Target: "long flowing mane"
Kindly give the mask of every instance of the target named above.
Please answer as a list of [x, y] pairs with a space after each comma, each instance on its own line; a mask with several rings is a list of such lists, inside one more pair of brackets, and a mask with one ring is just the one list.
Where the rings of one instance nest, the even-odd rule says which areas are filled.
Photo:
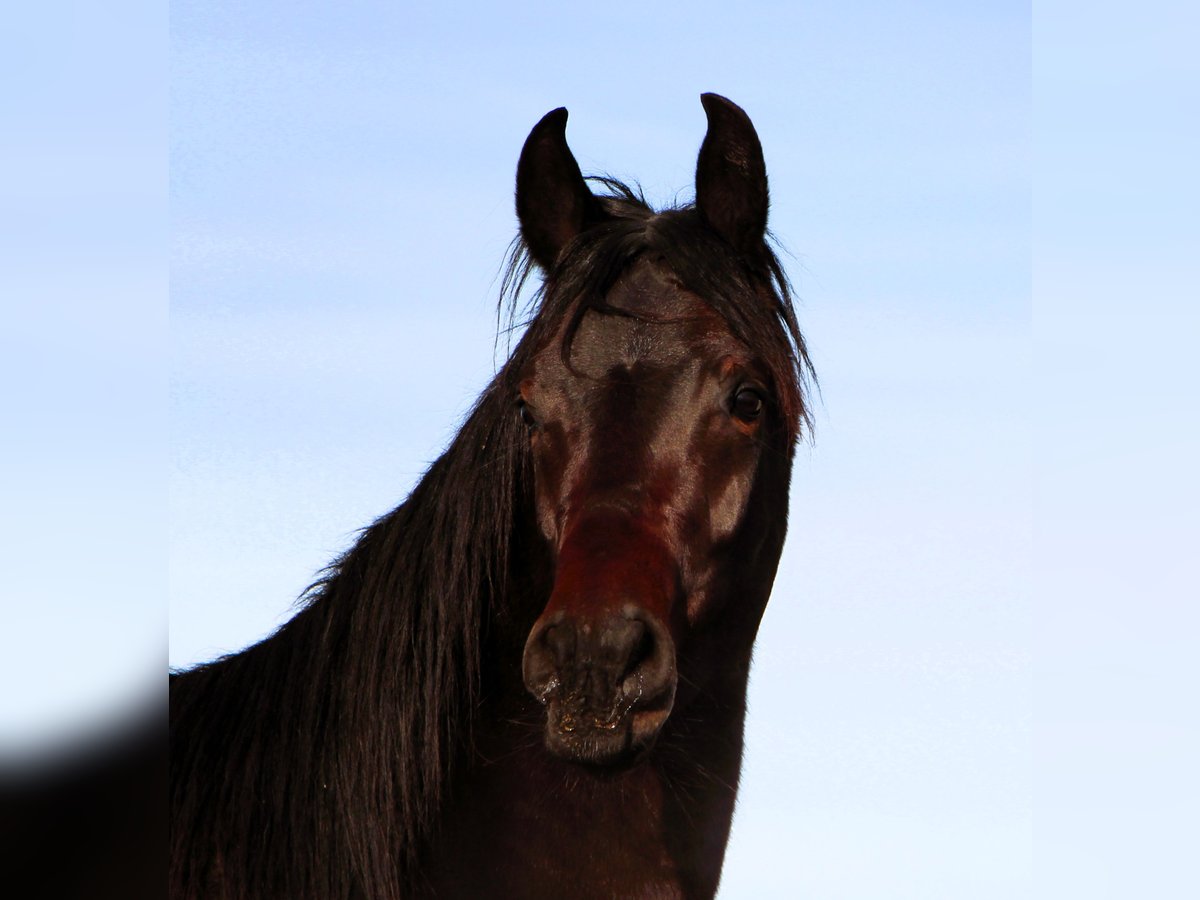
[[687, 288], [702, 297], [770, 368], [791, 445], [809, 420], [805, 390], [813, 375], [783, 268], [765, 242], [757, 259], [737, 255], [706, 226], [691, 205], [657, 213], [628, 186], [606, 177], [601, 202], [610, 219], [575, 239], [526, 308], [517, 299], [533, 265], [519, 244], [511, 258], [501, 303], [528, 322], [510, 360], [484, 391], [455, 438], [399, 508], [375, 521], [305, 596], [301, 611], [270, 639], [234, 655], [172, 677], [172, 778], [177, 821], [190, 824], [172, 833], [173, 859], [183, 860], [183, 881], [201, 887], [224, 871], [241, 873], [235, 881], [274, 895], [391, 898], [403, 895], [436, 824], [455, 767], [470, 747], [472, 722], [488, 688], [481, 681], [490, 622], [507, 614], [514, 601], [513, 555], [521, 538], [516, 528], [530, 502], [530, 464], [524, 430], [514, 412], [515, 372], [567, 326], [563, 352], [570, 353], [570, 336], [588, 309], [609, 312], [604, 295], [633, 259], [647, 253], [659, 254]]

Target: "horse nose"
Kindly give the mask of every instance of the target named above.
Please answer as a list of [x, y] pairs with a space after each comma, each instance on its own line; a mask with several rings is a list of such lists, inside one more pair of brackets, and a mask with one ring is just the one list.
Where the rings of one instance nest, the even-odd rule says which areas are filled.
[[648, 703], [673, 689], [674, 655], [669, 632], [657, 618], [639, 607], [627, 605], [621, 614], [609, 616], [599, 621], [560, 612], [537, 622], [528, 638], [523, 659], [524, 686], [543, 704], [556, 694], [582, 694], [597, 702], [611, 702], [614, 697], [623, 697], [629, 704]]

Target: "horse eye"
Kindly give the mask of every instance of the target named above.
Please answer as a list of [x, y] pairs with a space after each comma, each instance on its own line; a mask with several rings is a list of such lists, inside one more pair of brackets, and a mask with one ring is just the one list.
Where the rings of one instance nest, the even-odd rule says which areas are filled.
[[524, 401], [520, 401], [518, 405], [519, 414], [522, 422], [527, 428], [532, 428], [536, 426], [536, 420], [533, 415], [528, 406]]
[[738, 391], [732, 401], [732, 414], [744, 421], [750, 422], [758, 419], [764, 408], [763, 398], [759, 392], [752, 389], [745, 388]]

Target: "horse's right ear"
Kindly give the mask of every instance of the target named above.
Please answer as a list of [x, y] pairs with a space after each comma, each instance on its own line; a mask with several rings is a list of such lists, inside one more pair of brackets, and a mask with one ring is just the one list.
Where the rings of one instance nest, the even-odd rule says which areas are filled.
[[720, 95], [707, 93], [700, 97], [708, 119], [708, 129], [700, 150], [696, 173], [696, 207], [710, 226], [740, 252], [754, 256], [761, 251], [767, 223], [769, 200], [765, 163], [759, 139], [748, 115], [738, 106]]
[[551, 271], [563, 247], [584, 230], [605, 218], [601, 205], [589, 189], [566, 142], [565, 131], [568, 114], [566, 108], [558, 108], [545, 115], [532, 130], [525, 142], [518, 165], [516, 185], [516, 208], [524, 241], [533, 259], [547, 272]]

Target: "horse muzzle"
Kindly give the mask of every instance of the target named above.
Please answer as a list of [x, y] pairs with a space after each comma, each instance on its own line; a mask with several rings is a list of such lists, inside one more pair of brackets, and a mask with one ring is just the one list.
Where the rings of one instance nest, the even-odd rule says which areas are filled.
[[560, 549], [555, 584], [548, 605], [532, 629], [525, 645], [522, 670], [526, 689], [546, 707], [546, 746], [558, 756], [580, 762], [606, 765], [634, 755], [652, 743], [672, 710], [677, 682], [675, 643], [666, 624], [677, 589], [676, 567], [660, 540], [631, 522], [593, 516], [570, 534]]
[[673, 643], [667, 630], [655, 617], [631, 603], [617, 613], [595, 620], [560, 611], [540, 620], [531, 633], [524, 652], [523, 674], [526, 687], [546, 708], [546, 745], [551, 752], [568, 759], [597, 764], [613, 763], [651, 744], [672, 709], [677, 678]]

